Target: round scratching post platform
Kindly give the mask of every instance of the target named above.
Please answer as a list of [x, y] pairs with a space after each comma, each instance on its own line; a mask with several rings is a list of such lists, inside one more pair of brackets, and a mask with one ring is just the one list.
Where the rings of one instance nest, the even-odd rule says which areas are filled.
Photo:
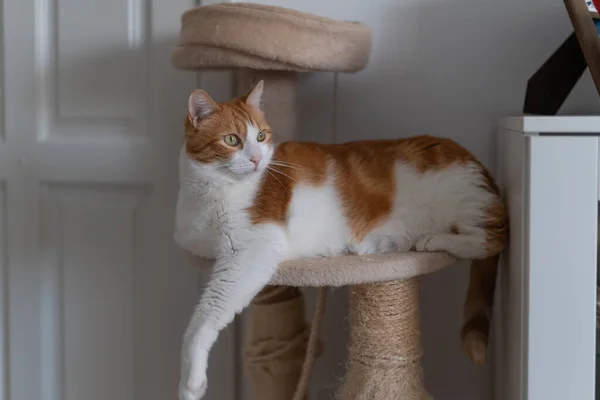
[[361, 23], [334, 20], [286, 8], [252, 3], [239, 3], [235, 2], [211, 5], [193, 8], [184, 13], [181, 20], [182, 26], [179, 43], [172, 57], [173, 64], [178, 68], [192, 70], [211, 68], [248, 68], [258, 70], [309, 72], [319, 71], [328, 72], [354, 72], [362, 70], [366, 65], [370, 55], [371, 35], [369, 28]]

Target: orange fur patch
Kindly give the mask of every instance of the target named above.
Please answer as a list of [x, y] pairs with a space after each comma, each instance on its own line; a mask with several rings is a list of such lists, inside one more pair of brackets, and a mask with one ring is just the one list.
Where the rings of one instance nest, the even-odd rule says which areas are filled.
[[[200, 121], [197, 127], [194, 126], [188, 113], [185, 122], [185, 128], [186, 150], [190, 157], [202, 163], [212, 163], [230, 158], [233, 154], [242, 148], [247, 134], [247, 122], [251, 123], [266, 134], [265, 143], [272, 143], [272, 134], [263, 114], [259, 109], [249, 106], [241, 99], [236, 99], [230, 102], [219, 104], [218, 108], [212, 114]], [[228, 134], [234, 134], [241, 138], [241, 143], [236, 147], [229, 146], [222, 140]]]
[[[293, 189], [296, 183], [304, 182], [317, 186], [323, 184], [326, 178], [327, 154], [321, 145], [309, 143], [286, 142], [277, 147], [272, 159], [272, 165], [265, 172], [261, 186], [258, 192], [253, 205], [249, 209], [252, 221], [255, 224], [267, 222], [285, 223]], [[286, 165], [277, 165], [278, 161]]]
[[488, 170], [477, 160], [475, 161], [481, 169], [485, 179], [487, 189], [496, 195], [492, 204], [488, 206], [485, 215], [484, 229], [486, 234], [488, 256], [496, 256], [505, 246], [509, 230], [508, 221], [508, 215], [506, 207], [500, 196], [500, 191]]
[[[343, 200], [344, 211], [355, 239], [360, 240], [388, 216], [391, 211], [396, 191], [393, 168], [396, 161], [401, 160], [415, 166], [420, 171], [443, 169], [455, 163], [474, 163], [480, 167], [486, 180], [486, 188], [497, 195], [498, 189], [485, 168], [471, 153], [450, 139], [427, 136], [419, 136], [406, 139], [366, 141], [334, 145], [324, 145], [313, 143], [288, 142], [281, 145], [276, 149], [270, 171], [265, 175], [253, 206], [249, 209], [253, 223], [275, 222], [285, 224], [292, 191], [295, 185], [300, 182], [316, 186], [324, 184], [326, 180], [327, 166], [331, 164], [335, 187]], [[487, 211], [485, 228], [488, 233], [489, 248], [491, 253], [503, 246], [506, 230], [506, 212], [499, 198]], [[459, 234], [456, 224], [448, 227], [448, 233]]]

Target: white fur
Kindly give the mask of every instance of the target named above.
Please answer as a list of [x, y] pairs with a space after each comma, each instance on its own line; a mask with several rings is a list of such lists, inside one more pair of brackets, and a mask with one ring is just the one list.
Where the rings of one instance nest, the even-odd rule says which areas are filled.
[[324, 186], [316, 187], [300, 184], [293, 189], [293, 193], [288, 212], [287, 236], [289, 244], [288, 254], [286, 254], [286, 259], [313, 257], [317, 255], [335, 255], [346, 251], [345, 247], [348, 243], [349, 231], [345, 223], [339, 223], [345, 220], [336, 191], [333, 184], [333, 179], [331, 175]]
[[[181, 187], [178, 200], [175, 239], [178, 245], [195, 255], [217, 260], [212, 274], [186, 332], [182, 352], [182, 374], [180, 386], [180, 400], [199, 400], [206, 389], [206, 371], [208, 354], [218, 334], [251, 300], [270, 280], [279, 263], [287, 259], [353, 253], [365, 254], [390, 251], [407, 251], [414, 247], [421, 251], [445, 250], [464, 258], [477, 258], [485, 256], [485, 233], [480, 227], [485, 209], [493, 199], [493, 195], [483, 188], [483, 177], [476, 165], [456, 166], [436, 171], [420, 173], [412, 166], [398, 162], [395, 167], [397, 193], [391, 215], [361, 241], [354, 240], [350, 233], [350, 226], [343, 213], [343, 201], [334, 188], [335, 167], [330, 164], [326, 183], [318, 187], [299, 184], [294, 187], [286, 226], [271, 224], [252, 225], [245, 209], [252, 204], [260, 182], [260, 178], [273, 153], [271, 147], [256, 141], [257, 128], [248, 125], [248, 143], [228, 166], [208, 166], [191, 161], [183, 149], [180, 156]], [[262, 159], [256, 172], [248, 159], [259, 151]], [[444, 234], [451, 224], [456, 224], [461, 234], [457, 235]]]

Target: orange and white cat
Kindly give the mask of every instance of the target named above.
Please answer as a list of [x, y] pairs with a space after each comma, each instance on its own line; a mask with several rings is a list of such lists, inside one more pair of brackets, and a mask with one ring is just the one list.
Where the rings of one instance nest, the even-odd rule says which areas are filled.
[[263, 85], [262, 81], [246, 96], [218, 105], [202, 90], [195, 91], [189, 98], [189, 109], [185, 124], [185, 142], [180, 153], [180, 189], [177, 208], [175, 239], [178, 245], [197, 256], [216, 260], [209, 280], [185, 333], [182, 354], [180, 400], [199, 400], [205, 393], [208, 354], [218, 335], [269, 281], [281, 262], [289, 259], [354, 253], [359, 254], [417, 251], [446, 251], [460, 258], [473, 260], [462, 335], [464, 349], [477, 364], [485, 361], [498, 256], [504, 245], [507, 228], [506, 212], [495, 184], [484, 166], [465, 149], [448, 139], [425, 136], [394, 140], [368, 141], [330, 145], [290, 142], [277, 145], [260, 108]]

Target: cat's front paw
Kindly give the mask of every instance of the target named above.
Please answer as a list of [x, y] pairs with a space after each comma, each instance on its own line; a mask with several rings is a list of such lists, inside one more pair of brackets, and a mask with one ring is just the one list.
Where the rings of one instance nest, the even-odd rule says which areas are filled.
[[182, 374], [179, 386], [179, 400], [200, 400], [205, 394], [207, 387], [206, 368], [204, 368], [200, 365], [191, 365], [185, 362], [182, 366]]
[[181, 374], [179, 386], [179, 400], [200, 400], [205, 394], [207, 387], [207, 360], [205, 356], [205, 352], [198, 348], [197, 343], [195, 346], [186, 341], [182, 354], [181, 367]]
[[207, 382], [205, 378], [199, 385], [195, 384], [190, 385], [190, 382], [181, 382], [179, 389], [179, 400], [197, 400], [201, 399], [204, 395], [206, 391], [207, 387]]

